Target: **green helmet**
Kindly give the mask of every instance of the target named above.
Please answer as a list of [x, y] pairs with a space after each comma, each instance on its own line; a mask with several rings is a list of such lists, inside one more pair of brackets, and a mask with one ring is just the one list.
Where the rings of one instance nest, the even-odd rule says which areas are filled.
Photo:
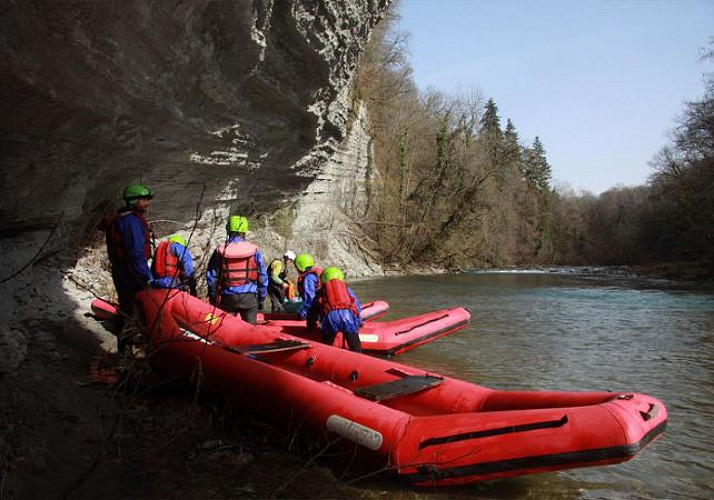
[[146, 198], [150, 199], [153, 198], [154, 194], [151, 190], [143, 185], [139, 184], [132, 184], [125, 187], [123, 191], [123, 198], [126, 202], [128, 206], [133, 206], [138, 200], [142, 198]]
[[175, 242], [180, 244], [185, 247], [187, 246], [187, 243], [185, 239], [181, 235], [177, 234], [173, 234], [168, 237], [168, 241], [171, 242]]
[[342, 271], [338, 268], [334, 267], [327, 267], [322, 273], [320, 278], [323, 285], [324, 284], [331, 280], [336, 279], [342, 281], [344, 280], [344, 275]]
[[303, 272], [309, 268], [314, 266], [314, 260], [312, 255], [305, 253], [297, 255], [295, 259], [295, 267], [299, 270], [297, 271]]
[[249, 230], [249, 225], [248, 221], [246, 217], [235, 215], [229, 217], [227, 225], [227, 232], [230, 233], [236, 232], [239, 233], [245, 233]]

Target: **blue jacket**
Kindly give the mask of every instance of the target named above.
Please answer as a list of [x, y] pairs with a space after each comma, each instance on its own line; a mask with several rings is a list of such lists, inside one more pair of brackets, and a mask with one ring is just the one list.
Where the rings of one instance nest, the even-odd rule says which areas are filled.
[[[347, 287], [348, 294], [354, 299], [358, 315], [356, 315], [349, 309], [335, 309], [330, 311], [324, 316], [320, 318], [321, 327], [323, 331], [334, 333], [339, 331], [345, 333], [358, 333], [359, 329], [363, 324], [361, 317], [362, 308], [359, 300], [351, 289]], [[313, 328], [316, 320], [320, 315], [320, 308], [319, 304], [315, 304], [311, 309], [307, 319], [308, 329]]]
[[117, 262], [112, 264], [112, 275], [115, 281], [115, 285], [120, 288], [131, 289], [139, 289], [147, 287], [151, 284], [152, 276], [145, 253], [145, 247], [147, 243], [144, 221], [140, 219], [141, 215], [133, 211], [129, 211], [119, 216], [115, 223], [119, 232], [126, 257], [126, 262]]
[[303, 283], [303, 295], [302, 297], [303, 303], [298, 312], [299, 317], [302, 319], [306, 319], [309, 313], [316, 296], [318, 285], [318, 278], [313, 272], [305, 276]]
[[194, 274], [194, 265], [192, 257], [188, 248], [177, 242], [171, 242], [169, 246], [169, 252], [178, 259], [178, 263], [181, 270], [179, 276], [173, 278], [169, 276], [159, 277], [155, 276], [151, 286], [157, 288], [184, 288], [184, 281], [193, 278]]
[[[267, 295], [268, 278], [267, 269], [261, 252], [258, 248], [254, 255], [258, 267], [259, 283], [253, 282], [248, 283], [238, 286], [229, 287], [221, 290], [221, 295], [231, 295], [247, 293], [257, 293], [259, 303], [264, 301]], [[206, 274], [206, 278], [209, 298], [213, 301], [216, 297], [220, 281], [221, 263], [221, 257], [216, 249], [210, 258]], [[226, 244], [245, 241], [241, 236], [233, 236], [228, 239]]]

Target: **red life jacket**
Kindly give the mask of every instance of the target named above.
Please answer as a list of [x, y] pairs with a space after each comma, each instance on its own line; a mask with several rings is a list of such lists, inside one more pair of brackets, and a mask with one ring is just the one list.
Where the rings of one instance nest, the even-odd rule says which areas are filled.
[[119, 230], [118, 221], [123, 217], [134, 216], [141, 222], [144, 232], [144, 257], [148, 260], [151, 256], [151, 233], [147, 222], [143, 215], [139, 212], [133, 210], [123, 213], [116, 213], [106, 224], [106, 240], [109, 257], [111, 263], [127, 263], [127, 253], [123, 243], [122, 236]]
[[249, 283], [257, 283], [259, 279], [259, 269], [255, 257], [258, 247], [249, 242], [245, 241], [224, 244], [218, 247], [217, 252], [221, 258], [220, 289], [224, 289]]
[[316, 278], [317, 278], [316, 291], [320, 289], [320, 276], [322, 273], [322, 269], [318, 267], [312, 267], [312, 268], [300, 274], [297, 281], [298, 293], [301, 298], [304, 297], [304, 281], [308, 274], [315, 274]]
[[333, 310], [349, 310], [353, 312], [355, 316], [359, 316], [355, 299], [349, 294], [347, 286], [344, 282], [338, 279], [333, 279], [322, 285], [320, 292], [320, 301], [321, 313], [323, 316]]
[[179, 276], [181, 270], [179, 267], [179, 259], [171, 251], [171, 246], [172, 242], [168, 240], [165, 240], [161, 242], [156, 250], [152, 264], [152, 273], [156, 278], [171, 277], [173, 278]]

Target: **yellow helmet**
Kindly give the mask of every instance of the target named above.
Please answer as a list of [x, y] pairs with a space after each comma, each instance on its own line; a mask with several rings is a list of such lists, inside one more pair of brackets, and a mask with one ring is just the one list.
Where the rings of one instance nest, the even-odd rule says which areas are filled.
[[334, 267], [327, 267], [322, 273], [320, 278], [323, 285], [331, 280], [336, 279], [340, 281], [344, 281], [344, 275], [342, 271], [338, 268]]
[[168, 241], [178, 243], [185, 247], [187, 246], [187, 241], [181, 235], [177, 234], [173, 234], [168, 237]]
[[242, 216], [237, 215], [233, 215], [229, 217], [227, 225], [227, 232], [230, 233], [234, 232], [241, 233], [246, 233], [249, 228], [249, 224], [247, 218]]
[[309, 268], [314, 266], [314, 260], [312, 255], [305, 253], [297, 255], [295, 259], [295, 267], [299, 270], [297, 271], [303, 272]]

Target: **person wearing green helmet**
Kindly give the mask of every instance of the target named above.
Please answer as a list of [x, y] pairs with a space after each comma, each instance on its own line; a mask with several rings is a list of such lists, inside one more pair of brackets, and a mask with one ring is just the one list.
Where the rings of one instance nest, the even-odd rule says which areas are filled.
[[153, 192], [148, 188], [143, 185], [139, 184], [132, 184], [125, 187], [123, 191], [123, 198], [127, 205], [133, 207], [142, 200], [151, 200], [153, 197]]
[[226, 228], [228, 235], [226, 243], [219, 245], [210, 258], [207, 268], [206, 277], [209, 301], [213, 304], [232, 314], [239, 314], [243, 320], [253, 324], [257, 324], [257, 313], [263, 309], [265, 299], [267, 295], [268, 277], [262, 253], [258, 247], [245, 239], [249, 226], [247, 218], [237, 215], [231, 215], [228, 220]]
[[173, 234], [159, 244], [154, 254], [151, 268], [154, 279], [152, 283], [152, 287], [157, 288], [173, 288], [183, 290], [188, 289], [191, 295], [197, 296], [196, 282], [194, 272], [194, 268], [193, 259], [187, 245], [185, 238], [178, 234]]
[[135, 316], [134, 297], [137, 292], [150, 287], [153, 278], [148, 264], [151, 254], [151, 233], [145, 216], [154, 193], [143, 184], [132, 184], [125, 187], [121, 195], [126, 205], [100, 224], [100, 229], [106, 231], [107, 250], [111, 266], [111, 272], [118, 298], [120, 315], [117, 349], [121, 355], [128, 355], [131, 347], [129, 340], [134, 336], [133, 325]]
[[361, 342], [359, 336], [359, 330], [363, 323], [361, 316], [361, 305], [359, 299], [344, 281], [344, 274], [338, 267], [328, 267], [322, 272], [320, 277], [321, 285], [307, 318], [307, 325], [309, 330], [313, 330], [319, 318], [322, 333], [321, 342], [329, 345], [333, 344], [338, 333], [342, 333], [343, 345], [346, 342], [350, 350], [356, 352], [361, 352]]
[[295, 256], [295, 266], [299, 273], [297, 282], [298, 294], [303, 302], [297, 314], [303, 320], [307, 319], [308, 314], [311, 308], [320, 285], [320, 276], [322, 272], [321, 268], [315, 266], [314, 259], [311, 254], [303, 253]]

